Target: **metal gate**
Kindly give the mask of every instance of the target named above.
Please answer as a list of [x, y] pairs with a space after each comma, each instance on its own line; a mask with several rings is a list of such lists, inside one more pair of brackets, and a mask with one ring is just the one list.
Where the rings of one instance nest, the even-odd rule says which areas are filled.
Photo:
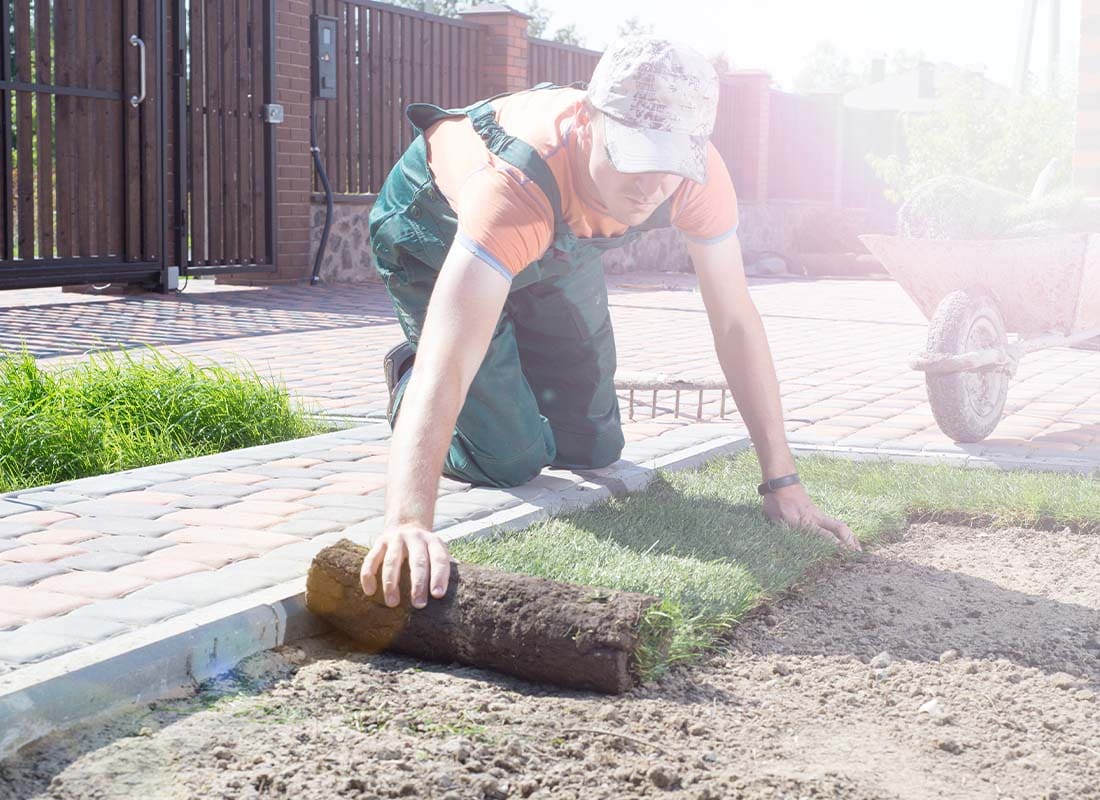
[[275, 129], [263, 119], [274, 89], [274, 0], [0, 0], [0, 102], [0, 151], [3, 206], [0, 218], [0, 289], [80, 283], [137, 282], [162, 285], [176, 267], [182, 275], [275, 269]]

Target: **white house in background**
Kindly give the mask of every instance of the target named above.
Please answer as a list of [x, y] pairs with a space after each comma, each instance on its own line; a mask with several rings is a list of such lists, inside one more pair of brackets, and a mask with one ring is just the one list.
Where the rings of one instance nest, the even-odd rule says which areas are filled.
[[922, 62], [915, 68], [907, 72], [884, 78], [886, 61], [877, 58], [872, 67], [872, 73], [879, 78], [868, 85], [844, 93], [843, 100], [845, 108], [873, 111], [929, 112], [937, 109], [940, 97], [945, 88], [961, 78], [974, 75], [983, 83], [990, 95], [1007, 97], [1013, 94], [1009, 88], [989, 80], [977, 70], [963, 68], [947, 63], [934, 64], [930, 62]]

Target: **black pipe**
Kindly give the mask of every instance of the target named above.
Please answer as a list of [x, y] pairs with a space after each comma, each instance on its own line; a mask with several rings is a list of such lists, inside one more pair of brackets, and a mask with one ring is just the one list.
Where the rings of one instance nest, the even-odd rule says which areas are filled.
[[311, 152], [313, 156], [315, 167], [321, 180], [326, 196], [326, 218], [313, 269], [311, 285], [317, 285], [319, 281], [319, 274], [322, 262], [326, 249], [334, 211], [333, 193], [320, 154], [320, 150], [317, 144], [316, 121], [316, 101], [311, 99]]

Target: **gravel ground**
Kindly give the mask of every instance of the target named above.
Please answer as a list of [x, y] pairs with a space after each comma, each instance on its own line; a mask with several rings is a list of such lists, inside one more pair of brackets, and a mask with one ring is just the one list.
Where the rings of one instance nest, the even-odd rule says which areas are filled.
[[167, 703], [43, 742], [0, 766], [0, 796], [23, 798], [444, 798], [605, 798], [670, 797], [712, 800], [731, 798], [1100, 798], [1100, 539], [1091, 535], [919, 525], [860, 559], [820, 571], [796, 592], [739, 627], [729, 646], [694, 668], [677, 670], [661, 681], [616, 698], [541, 688], [475, 670], [355, 654], [337, 639], [312, 639], [252, 658], [233, 675], [191, 700]]

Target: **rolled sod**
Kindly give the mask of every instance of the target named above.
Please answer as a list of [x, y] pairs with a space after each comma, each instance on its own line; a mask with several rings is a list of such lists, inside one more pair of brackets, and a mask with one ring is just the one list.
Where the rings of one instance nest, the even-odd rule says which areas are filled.
[[401, 604], [395, 608], [385, 607], [380, 586], [374, 595], [366, 596], [361, 587], [360, 570], [368, 548], [343, 540], [317, 553], [307, 576], [306, 607], [371, 652], [389, 651], [441, 663], [457, 663], [490, 669], [532, 681], [572, 688], [614, 693], [626, 692], [638, 682], [636, 654], [641, 646], [659, 649], [668, 645], [668, 637], [655, 626], [646, 625], [646, 612], [658, 603], [658, 598], [642, 594], [596, 589], [466, 564], [452, 563], [449, 588], [444, 598], [429, 601], [425, 609], [414, 609], [410, 603], [410, 582], [407, 565], [401, 580]]

